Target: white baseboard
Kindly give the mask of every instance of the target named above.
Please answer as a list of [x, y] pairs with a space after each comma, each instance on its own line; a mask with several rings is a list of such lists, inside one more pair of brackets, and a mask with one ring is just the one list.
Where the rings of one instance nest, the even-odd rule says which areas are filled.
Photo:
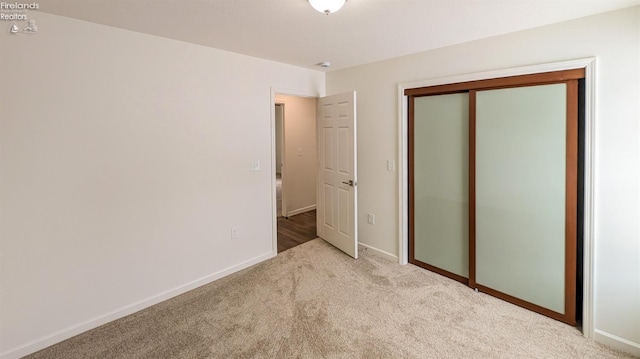
[[303, 213], [317, 209], [315, 204], [310, 206], [309, 206], [294, 210], [286, 213], [286, 217], [288, 217]]
[[18, 359], [35, 352], [107, 323], [121, 318], [194, 289], [241, 270], [271, 258], [277, 255], [277, 253], [269, 252], [219, 271], [177, 287], [123, 307], [114, 311], [99, 316], [89, 320], [29, 342], [0, 354], [0, 359]]
[[359, 250], [365, 249], [371, 253], [375, 255], [394, 262], [398, 262], [398, 256], [391, 253], [387, 252], [366, 244], [362, 243], [358, 243]]
[[622, 351], [632, 354], [632, 355], [640, 357], [640, 343], [636, 343], [631, 341], [601, 330], [595, 328], [593, 338], [598, 342], [602, 343]]

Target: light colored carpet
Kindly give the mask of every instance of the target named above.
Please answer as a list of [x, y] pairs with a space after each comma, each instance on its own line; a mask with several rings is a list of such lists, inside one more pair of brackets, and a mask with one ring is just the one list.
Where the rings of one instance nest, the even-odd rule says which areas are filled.
[[585, 338], [574, 328], [470, 289], [459, 283], [411, 265], [402, 266], [363, 252], [360, 259], [353, 260], [318, 238], [284, 252], [272, 259], [165, 302], [73, 338], [34, 354], [30, 358], [403, 358], [632, 358]]

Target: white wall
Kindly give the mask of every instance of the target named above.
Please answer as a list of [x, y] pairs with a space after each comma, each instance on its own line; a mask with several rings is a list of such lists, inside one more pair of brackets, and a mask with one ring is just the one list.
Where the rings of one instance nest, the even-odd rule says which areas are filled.
[[[308, 93], [324, 93], [323, 73], [185, 43], [46, 14], [37, 13], [39, 32], [31, 36], [0, 34], [0, 145], [0, 288], [0, 357], [15, 358], [275, 255], [272, 248], [271, 87], [286, 88]], [[250, 172], [251, 160], [261, 160], [262, 171]], [[230, 226], [239, 226], [240, 238], [230, 240]]]
[[275, 101], [284, 105], [284, 160], [282, 189], [284, 198], [284, 204], [283, 213], [288, 216], [315, 209], [316, 203], [317, 156], [316, 143], [316, 98], [310, 98], [277, 94]]
[[[327, 95], [354, 90], [358, 91], [359, 219], [360, 242], [381, 251], [398, 255], [398, 192], [397, 173], [386, 171], [386, 160], [398, 158], [397, 144], [397, 84], [414, 81], [595, 56], [597, 60], [597, 70], [595, 164], [595, 338], [640, 355], [640, 181], [640, 125], [640, 7], [628, 9], [467, 43], [344, 70], [327, 73]], [[366, 216], [368, 212], [377, 214], [376, 225], [367, 224]]]

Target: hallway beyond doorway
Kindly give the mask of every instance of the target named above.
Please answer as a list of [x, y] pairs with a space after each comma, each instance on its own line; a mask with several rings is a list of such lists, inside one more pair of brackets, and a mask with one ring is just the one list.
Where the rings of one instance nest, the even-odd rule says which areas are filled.
[[282, 217], [278, 217], [277, 222], [277, 230], [278, 252], [279, 253], [296, 246], [311, 240], [317, 238], [316, 225], [316, 210], [312, 210], [307, 212], [292, 216], [288, 218]]

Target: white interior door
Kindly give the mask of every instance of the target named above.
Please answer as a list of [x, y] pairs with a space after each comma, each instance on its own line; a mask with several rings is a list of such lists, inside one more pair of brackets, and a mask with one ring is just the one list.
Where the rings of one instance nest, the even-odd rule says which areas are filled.
[[318, 236], [353, 257], [357, 258], [357, 182], [356, 141], [356, 92], [342, 94], [320, 98], [318, 102], [317, 130], [318, 142], [318, 172], [319, 178], [318, 185], [317, 224]]

